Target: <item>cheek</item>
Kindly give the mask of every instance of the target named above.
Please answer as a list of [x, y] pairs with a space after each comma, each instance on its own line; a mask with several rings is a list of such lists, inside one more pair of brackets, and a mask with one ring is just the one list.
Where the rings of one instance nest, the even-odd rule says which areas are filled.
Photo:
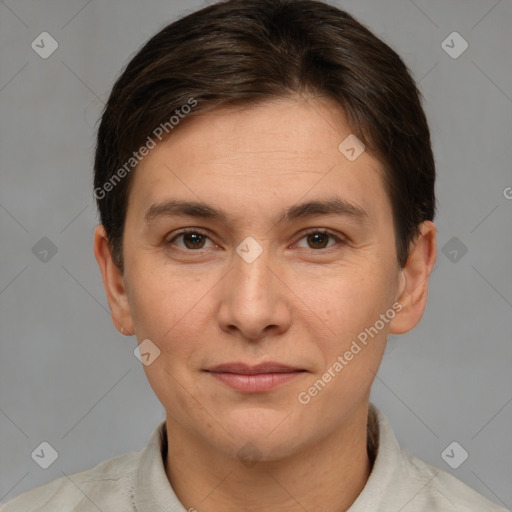
[[192, 277], [185, 278], [173, 276], [158, 275], [154, 273], [147, 273], [143, 285], [134, 290], [131, 300], [131, 305], [138, 340], [150, 339], [161, 352], [152, 364], [143, 367], [150, 385], [167, 411], [188, 411], [188, 414], [194, 414], [196, 403], [188, 398], [187, 389], [192, 389], [194, 382], [194, 375], [191, 370], [197, 365], [195, 359], [206, 341], [205, 335], [206, 331], [204, 323], [209, 316], [206, 310], [207, 301], [205, 296], [201, 302], [205, 292], [203, 287]]
[[302, 276], [300, 280], [295, 279], [296, 286], [299, 290], [297, 294], [310, 311], [314, 312], [318, 318], [317, 323], [324, 330], [331, 335], [355, 336], [369, 324], [373, 324], [386, 309], [391, 306], [390, 281], [381, 271], [377, 272], [370, 267], [363, 268], [341, 268], [336, 276], [331, 276], [318, 281]]
[[174, 342], [178, 331], [182, 337], [188, 333], [191, 339], [194, 339], [194, 333], [198, 328], [196, 318], [201, 309], [201, 300], [207, 288], [199, 278], [189, 274], [185, 275], [177, 273], [175, 268], [167, 267], [151, 269], [141, 264], [134, 266], [130, 275], [131, 291], [129, 300], [131, 311], [139, 340], [143, 337], [153, 339], [157, 344], [161, 343], [167, 345]]
[[[316, 341], [322, 361], [317, 378], [321, 378], [324, 372], [331, 372], [325, 377], [329, 380], [328, 389], [316, 405], [322, 407], [321, 403], [329, 403], [328, 396], [347, 404], [351, 399], [349, 395], [356, 393], [360, 397], [369, 390], [384, 354], [389, 324], [395, 313], [392, 308], [393, 302], [389, 277], [381, 272], [377, 273], [367, 270], [359, 274], [347, 273], [345, 278], [339, 279], [324, 289], [324, 293], [310, 293], [310, 300], [315, 302], [310, 308], [321, 311], [320, 317], [329, 328], [329, 335], [325, 338], [314, 337], [314, 327], [311, 328], [311, 334]], [[381, 319], [384, 313], [386, 322]], [[321, 325], [317, 320], [316, 325]]]
[[169, 267], [169, 276], [162, 272], [147, 272], [143, 285], [133, 291], [131, 304], [138, 341], [149, 339], [161, 350], [159, 356], [151, 365], [143, 367], [149, 383], [156, 395], [168, 411], [187, 410], [192, 414], [196, 404], [189, 400], [186, 390], [193, 390], [197, 376], [194, 370], [198, 367], [198, 355], [205, 351], [205, 345], [209, 345], [208, 332], [212, 332], [211, 324], [212, 320], [211, 299], [205, 294], [207, 289], [202, 281], [192, 276], [177, 276]]

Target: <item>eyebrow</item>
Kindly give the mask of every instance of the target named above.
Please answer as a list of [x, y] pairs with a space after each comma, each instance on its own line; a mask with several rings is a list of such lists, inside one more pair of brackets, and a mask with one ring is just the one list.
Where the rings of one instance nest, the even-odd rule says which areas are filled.
[[[322, 200], [313, 200], [293, 205], [282, 212], [280, 216], [273, 220], [278, 224], [304, 218], [322, 215], [335, 215], [351, 217], [357, 220], [364, 221], [368, 221], [368, 213], [362, 207], [337, 196]], [[195, 201], [187, 201], [170, 199], [160, 203], [152, 204], [146, 211], [144, 218], [145, 223], [149, 225], [157, 219], [161, 217], [185, 216], [216, 220], [227, 224], [229, 220], [228, 214], [222, 210], [206, 203]]]

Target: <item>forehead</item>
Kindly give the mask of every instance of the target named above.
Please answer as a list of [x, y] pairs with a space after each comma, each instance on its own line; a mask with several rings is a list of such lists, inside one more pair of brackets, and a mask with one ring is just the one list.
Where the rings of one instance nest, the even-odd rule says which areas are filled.
[[187, 119], [141, 161], [135, 173], [129, 207], [137, 210], [137, 217], [146, 216], [148, 208], [169, 198], [207, 203], [241, 218], [252, 214], [271, 215], [274, 219], [283, 214], [283, 205], [291, 206], [307, 200], [337, 197], [365, 211], [371, 217], [391, 208], [382, 183], [380, 163], [365, 150], [354, 160], [350, 160], [340, 149], [340, 144], [352, 134], [343, 110], [332, 101], [321, 99], [302, 101], [288, 99], [269, 102], [256, 106], [213, 110]]

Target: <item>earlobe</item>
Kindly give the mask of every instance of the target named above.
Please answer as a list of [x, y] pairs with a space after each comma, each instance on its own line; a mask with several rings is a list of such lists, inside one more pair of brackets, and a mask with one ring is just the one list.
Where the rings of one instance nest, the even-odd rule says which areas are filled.
[[400, 282], [398, 286], [398, 295], [397, 302], [403, 307], [391, 322], [389, 333], [394, 334], [402, 334], [411, 330], [419, 323], [425, 310], [428, 293], [428, 286], [429, 278], [435, 264], [437, 251], [436, 244], [436, 228], [433, 222], [425, 220], [420, 227], [420, 233], [417, 238], [411, 245], [407, 262], [400, 272]]
[[122, 335], [129, 336], [134, 335], [135, 333], [135, 331], [133, 332], [128, 331], [122, 326], [119, 328], [118, 329]]
[[100, 269], [103, 283], [110, 309], [113, 323], [120, 332], [125, 335], [131, 335], [134, 331], [132, 318], [127, 297], [123, 274], [113, 261], [110, 246], [104, 226], [100, 224], [95, 228], [94, 237], [94, 253]]

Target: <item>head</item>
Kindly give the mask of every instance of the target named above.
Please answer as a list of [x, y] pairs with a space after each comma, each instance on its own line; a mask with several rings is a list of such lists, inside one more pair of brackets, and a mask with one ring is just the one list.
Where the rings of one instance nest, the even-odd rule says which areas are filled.
[[[115, 326], [125, 334], [135, 334], [139, 343], [149, 339], [160, 355], [144, 368], [150, 384], [167, 411], [167, 419], [222, 452], [234, 455], [248, 440], [259, 447], [263, 457], [281, 457], [320, 439], [348, 421], [352, 413], [368, 400], [370, 388], [382, 358], [388, 334], [409, 332], [420, 320], [426, 304], [428, 278], [435, 262], [435, 169], [429, 130], [418, 90], [400, 56], [347, 13], [314, 0], [233, 0], [212, 5], [166, 26], [135, 55], [116, 82], [102, 116], [96, 149], [94, 187], [101, 221], [95, 232], [95, 249]], [[210, 370], [221, 363], [242, 362], [252, 365], [276, 361], [300, 370], [292, 379], [266, 392], [250, 393], [238, 391], [215, 378]], [[288, 419], [273, 432], [289, 411]]]

